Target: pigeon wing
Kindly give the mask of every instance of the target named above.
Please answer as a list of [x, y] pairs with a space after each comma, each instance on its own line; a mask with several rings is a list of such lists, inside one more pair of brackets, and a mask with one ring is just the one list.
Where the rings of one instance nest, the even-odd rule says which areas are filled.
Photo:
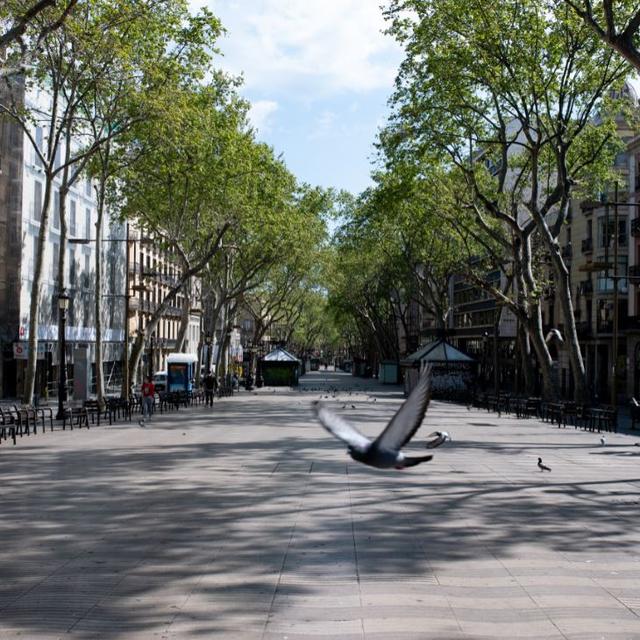
[[374, 444], [377, 448], [395, 451], [400, 449], [409, 442], [421, 424], [427, 409], [429, 402], [430, 376], [430, 368], [428, 367], [421, 374], [417, 384], [407, 399], [399, 409], [383, 432], [379, 435]]
[[367, 437], [362, 434], [345, 420], [336, 414], [321, 403], [314, 404], [314, 410], [323, 427], [333, 435], [347, 444], [352, 448], [363, 453], [367, 451], [372, 443]]

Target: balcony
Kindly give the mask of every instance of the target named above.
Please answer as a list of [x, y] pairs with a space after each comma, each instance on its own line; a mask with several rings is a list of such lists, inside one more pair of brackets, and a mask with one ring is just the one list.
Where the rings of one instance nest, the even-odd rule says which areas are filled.
[[598, 208], [602, 207], [602, 202], [595, 200], [585, 200], [580, 203], [580, 207], [584, 215], [588, 216], [592, 214], [594, 209], [598, 209]]
[[613, 333], [613, 320], [605, 320], [603, 321], [599, 321], [597, 325], [597, 329], [598, 333]]
[[591, 253], [593, 250], [593, 239], [591, 238], [585, 238], [584, 240], [583, 238], [581, 245], [582, 253]]
[[580, 291], [581, 295], [591, 295], [593, 292], [593, 282], [590, 280], [584, 280], [579, 283], [580, 288]]
[[584, 322], [576, 322], [576, 330], [578, 338], [581, 339], [591, 337], [593, 333], [591, 323], [582, 321]]
[[635, 285], [640, 284], [640, 265], [632, 265], [628, 267], [628, 276], [630, 283]]
[[637, 217], [633, 219], [632, 218], [630, 228], [630, 232], [633, 237], [639, 237], [640, 235], [640, 217]]

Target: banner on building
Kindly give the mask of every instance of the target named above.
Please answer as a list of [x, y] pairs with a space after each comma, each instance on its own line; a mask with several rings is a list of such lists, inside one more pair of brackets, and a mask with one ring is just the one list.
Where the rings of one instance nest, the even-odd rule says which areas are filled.
[[507, 306], [503, 306], [500, 314], [499, 327], [499, 336], [504, 337], [515, 338], [517, 334], [517, 319], [514, 313]]
[[[27, 342], [13, 342], [13, 354], [15, 359], [27, 360], [29, 351]], [[45, 353], [52, 351], [52, 345], [47, 343], [39, 342], [37, 345], [37, 359], [45, 359]]]

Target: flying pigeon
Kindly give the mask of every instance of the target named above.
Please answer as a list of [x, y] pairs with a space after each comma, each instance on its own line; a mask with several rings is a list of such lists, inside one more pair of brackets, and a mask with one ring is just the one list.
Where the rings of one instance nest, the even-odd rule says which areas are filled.
[[537, 465], [540, 470], [544, 472], [545, 471], [549, 471], [550, 473], [551, 469], [550, 468], [542, 463], [542, 460], [539, 456]]
[[548, 345], [553, 339], [557, 340], [560, 344], [564, 342], [562, 335], [558, 329], [554, 328], [550, 330], [545, 338], [545, 341]]
[[446, 442], [453, 440], [447, 431], [435, 431], [430, 434], [426, 437], [431, 438], [426, 444], [426, 448], [432, 449], [440, 446]]
[[355, 460], [374, 467], [383, 469], [392, 468], [401, 469], [429, 461], [433, 456], [407, 457], [400, 451], [410, 440], [422, 423], [429, 401], [430, 373], [428, 369], [422, 373], [416, 386], [408, 398], [399, 409], [379, 436], [373, 441], [362, 434], [346, 421], [322, 404], [318, 403], [314, 404], [314, 410], [323, 427], [339, 439], [347, 443], [349, 455]]

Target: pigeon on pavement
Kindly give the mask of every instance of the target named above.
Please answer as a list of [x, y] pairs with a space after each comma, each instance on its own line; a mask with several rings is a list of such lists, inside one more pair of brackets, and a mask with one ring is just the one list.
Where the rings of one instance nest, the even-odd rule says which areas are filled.
[[435, 431], [427, 436], [430, 440], [426, 444], [426, 448], [432, 449], [440, 446], [446, 442], [452, 440], [452, 439], [449, 433], [445, 431]]
[[600, 439], [600, 444], [603, 446], [607, 445], [606, 444], [606, 440], [604, 436], [601, 436]]
[[551, 471], [551, 468], [550, 468], [542, 463], [542, 460], [539, 456], [537, 465], [541, 471]]
[[407, 444], [421, 425], [429, 403], [430, 370], [426, 369], [421, 375], [415, 388], [379, 436], [373, 441], [362, 434], [345, 420], [320, 403], [314, 404], [314, 410], [323, 427], [336, 437], [347, 443], [349, 455], [355, 460], [367, 465], [383, 469], [393, 468], [401, 469], [432, 460], [432, 455], [416, 457], [405, 456], [400, 449]]

